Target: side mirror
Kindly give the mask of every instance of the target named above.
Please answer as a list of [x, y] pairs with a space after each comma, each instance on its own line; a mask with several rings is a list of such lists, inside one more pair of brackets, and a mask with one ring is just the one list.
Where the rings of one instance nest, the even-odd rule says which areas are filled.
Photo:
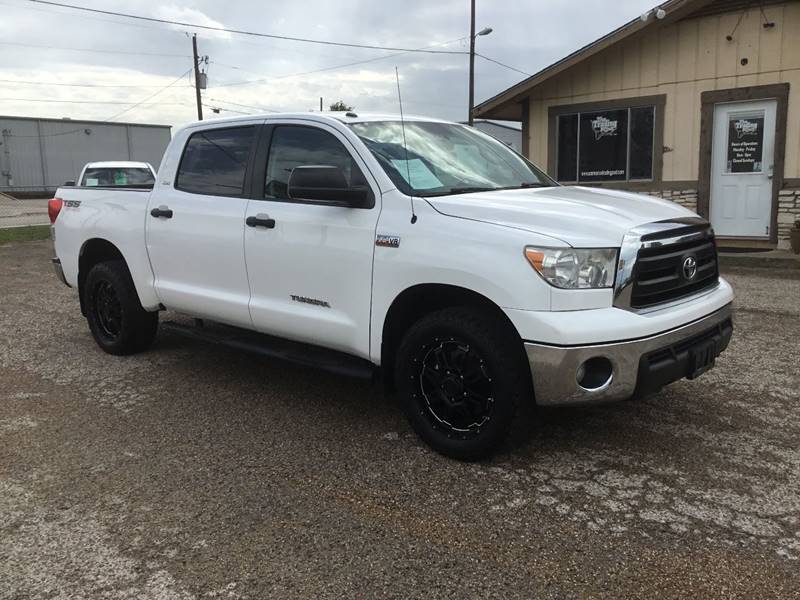
[[64, 186], [67, 187], [75, 186], [76, 184], [76, 182], [72, 180], [71, 180], [64, 182]]
[[374, 205], [372, 195], [368, 186], [349, 186], [346, 178], [342, 169], [336, 166], [324, 165], [307, 165], [295, 167], [292, 171], [288, 181], [288, 197], [294, 200], [306, 200], [326, 202], [333, 205], [357, 208], [370, 208]]

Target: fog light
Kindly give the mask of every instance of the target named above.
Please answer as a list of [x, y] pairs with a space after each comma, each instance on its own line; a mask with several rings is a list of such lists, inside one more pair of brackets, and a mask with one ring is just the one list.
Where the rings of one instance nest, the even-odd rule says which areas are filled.
[[594, 357], [582, 363], [578, 368], [576, 374], [576, 379], [579, 386], [588, 391], [594, 391], [604, 387], [610, 382], [613, 374], [613, 367], [609, 359], [602, 357]]

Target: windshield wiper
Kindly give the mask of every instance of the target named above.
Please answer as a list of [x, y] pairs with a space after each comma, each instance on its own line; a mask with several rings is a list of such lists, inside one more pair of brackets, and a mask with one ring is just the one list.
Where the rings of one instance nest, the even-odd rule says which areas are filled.
[[545, 183], [539, 182], [523, 182], [518, 185], [505, 187], [499, 189], [519, 189], [534, 188], [549, 187], [553, 187], [550, 185]]
[[499, 188], [472, 186], [474, 187], [454, 187], [444, 191], [421, 194], [424, 197], [442, 196], [460, 194], [490, 191], [494, 191]]

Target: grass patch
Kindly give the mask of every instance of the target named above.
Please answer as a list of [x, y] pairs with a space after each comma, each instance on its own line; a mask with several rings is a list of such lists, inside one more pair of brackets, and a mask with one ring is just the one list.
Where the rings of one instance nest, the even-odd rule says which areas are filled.
[[41, 225], [39, 226], [31, 226], [4, 228], [0, 229], [0, 243], [14, 242], [19, 241], [29, 241], [47, 239], [50, 237], [50, 225]]

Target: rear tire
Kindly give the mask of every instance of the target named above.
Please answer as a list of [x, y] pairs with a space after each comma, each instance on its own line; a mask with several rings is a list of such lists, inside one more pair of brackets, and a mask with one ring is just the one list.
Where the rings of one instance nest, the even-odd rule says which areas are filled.
[[480, 460], [493, 454], [507, 439], [517, 416], [534, 403], [530, 370], [519, 339], [509, 324], [489, 311], [468, 307], [455, 307], [438, 311], [424, 317], [409, 329], [398, 348], [395, 372], [402, 407], [413, 429], [431, 448], [448, 457], [468, 461]]
[[128, 355], [143, 351], [151, 345], [156, 335], [158, 324], [158, 313], [145, 311], [142, 307], [126, 264], [122, 259], [95, 264], [90, 270], [82, 287], [83, 298], [87, 321], [93, 337], [102, 350], [112, 355]]

